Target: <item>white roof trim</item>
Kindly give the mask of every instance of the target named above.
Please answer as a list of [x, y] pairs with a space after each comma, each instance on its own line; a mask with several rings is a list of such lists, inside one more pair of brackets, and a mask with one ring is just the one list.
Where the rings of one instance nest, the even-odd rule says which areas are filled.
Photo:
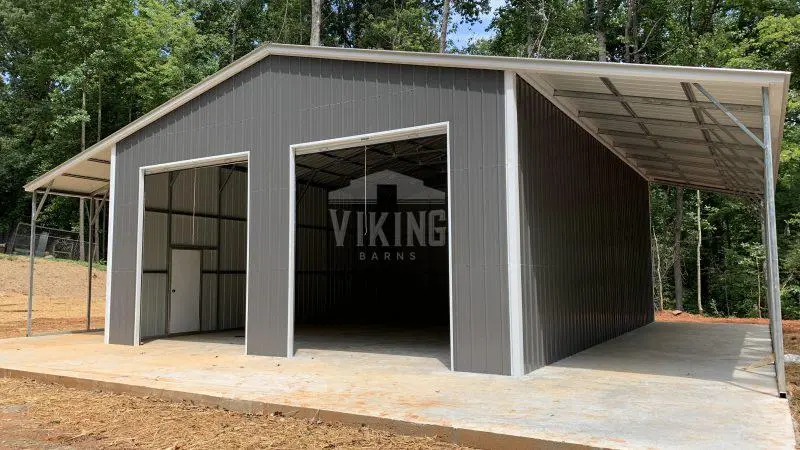
[[74, 166], [90, 158], [136, 132], [271, 54], [288, 56], [395, 64], [416, 65], [554, 74], [565, 73], [611, 77], [643, 78], [697, 82], [710, 81], [740, 83], [769, 87], [773, 98], [782, 100], [773, 107], [776, 120], [782, 120], [785, 111], [790, 72], [672, 66], [626, 64], [504, 57], [443, 54], [305, 46], [278, 44], [265, 44], [251, 52], [112, 134], [99, 142], [25, 185], [25, 190], [31, 192], [44, 186]]

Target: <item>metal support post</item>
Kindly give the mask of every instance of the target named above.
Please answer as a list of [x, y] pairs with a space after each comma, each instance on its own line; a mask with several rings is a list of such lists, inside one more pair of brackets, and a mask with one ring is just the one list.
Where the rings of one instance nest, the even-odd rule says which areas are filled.
[[32, 310], [34, 286], [34, 269], [35, 247], [35, 230], [37, 211], [37, 196], [35, 191], [33, 191], [31, 200], [30, 244], [29, 253], [30, 258], [29, 265], [29, 286], [27, 312], [27, 318], [26, 335], [27, 337], [31, 336], [32, 322]]
[[27, 314], [26, 337], [30, 337], [32, 329], [32, 313], [34, 286], [34, 270], [35, 248], [36, 244], [35, 235], [35, 227], [38, 216], [42, 209], [51, 189], [53, 183], [50, 182], [37, 205], [36, 191], [32, 192], [31, 207], [30, 242], [29, 254], [30, 258], [29, 267], [29, 288]]
[[95, 199], [90, 197], [89, 202], [88, 240], [88, 256], [87, 260], [88, 262], [87, 301], [86, 324], [86, 329], [88, 332], [91, 328], [91, 314], [92, 292], [92, 270], [94, 253], [93, 248], [93, 223], [95, 219], [94, 209], [95, 211]]
[[785, 376], [783, 346], [782, 323], [777, 246], [777, 232], [775, 208], [775, 187], [773, 169], [773, 157], [771, 133], [769, 91], [767, 87], [762, 87], [762, 108], [764, 159], [764, 179], [765, 238], [767, 270], [767, 286], [772, 295], [769, 299], [770, 312], [770, 322], [778, 392], [781, 397], [785, 397], [787, 392]]

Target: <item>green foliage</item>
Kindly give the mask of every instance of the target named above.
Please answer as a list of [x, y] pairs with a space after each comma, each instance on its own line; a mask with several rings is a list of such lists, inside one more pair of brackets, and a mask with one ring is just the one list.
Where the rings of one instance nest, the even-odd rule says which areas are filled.
[[438, 47], [435, 21], [428, 10], [418, 6], [412, 6], [414, 2], [409, 2], [407, 6], [391, 10], [393, 14], [381, 17], [369, 17], [361, 41], [364, 47], [369, 48], [435, 52]]

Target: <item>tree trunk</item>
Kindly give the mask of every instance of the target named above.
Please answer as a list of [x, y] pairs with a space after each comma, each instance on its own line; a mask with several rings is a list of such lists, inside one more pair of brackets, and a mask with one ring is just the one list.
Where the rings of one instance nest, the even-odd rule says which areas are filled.
[[447, 48], [447, 43], [448, 27], [450, 8], [450, 0], [443, 0], [442, 20], [440, 29], [439, 44], [439, 53], [445, 53]]
[[85, 244], [85, 234], [84, 229], [85, 225], [84, 223], [85, 207], [85, 203], [84, 198], [81, 197], [79, 200], [79, 257], [81, 261], [86, 261]]
[[[85, 240], [84, 229], [84, 211], [85, 209], [84, 198], [79, 198], [79, 257], [81, 261], [85, 261], [85, 252], [84, 245]], [[86, 120], [82, 120], [81, 125], [81, 151], [85, 150], [86, 146]], [[82, 110], [86, 112], [86, 94], [85, 89], [82, 92]]]
[[766, 278], [766, 259], [763, 264], [759, 264], [758, 257], [756, 257], [756, 265], [757, 267], [761, 265], [762, 267], [761, 273], [757, 273], [757, 284], [758, 288], [757, 301], [757, 312], [758, 318], [762, 318], [761, 305], [762, 298], [761, 295], [762, 291], [761, 284], [761, 280], [762, 276]]
[[631, 49], [632, 45], [632, 22], [633, 8], [634, 0], [627, 0], [627, 18], [624, 30], [625, 45], [624, 56], [624, 62], [629, 63], [632, 61], [632, 53]]
[[97, 122], [97, 142], [101, 141], [101, 135], [102, 113], [102, 95], [101, 84], [98, 79], [98, 99]]
[[676, 214], [674, 226], [674, 246], [673, 250], [674, 256], [674, 261], [673, 266], [676, 309], [683, 312], [683, 291], [682, 276], [681, 253], [681, 234], [683, 210], [683, 188], [679, 186], [676, 190]]
[[[94, 223], [93, 228], [93, 261], [99, 261], [99, 248], [100, 250], [99, 243], [100, 242], [99, 235], [99, 219]], [[97, 199], [95, 202], [95, 212], [99, 218], [98, 211], [101, 206], [101, 202]]]
[[312, 0], [311, 25], [311, 29], [310, 46], [320, 46], [321, 13], [321, 0]]
[[652, 238], [655, 249], [656, 261], [656, 271], [658, 282], [658, 290], [659, 306], [659, 310], [664, 311], [664, 306], [663, 283], [662, 279], [661, 264], [659, 243], [654, 229], [651, 224]]
[[[86, 146], [86, 120], [82, 118], [81, 125], [81, 151], [85, 150]], [[86, 110], [86, 94], [85, 89], [82, 92], [82, 110], [85, 114]]]
[[703, 314], [702, 301], [702, 292], [701, 271], [701, 248], [702, 240], [701, 217], [701, 194], [698, 189], [696, 193], [697, 199], [697, 240], [696, 257], [697, 297], [697, 303], [698, 313]]
[[627, 0], [627, 18], [625, 26], [625, 51], [624, 58], [626, 63], [639, 62], [639, 43], [638, 38], [639, 34], [638, 13], [638, 7], [637, 0]]
[[595, 33], [598, 45], [598, 61], [605, 62], [608, 60], [607, 55], [606, 35], [604, 21], [604, 6], [602, 0], [596, 0], [596, 10]]

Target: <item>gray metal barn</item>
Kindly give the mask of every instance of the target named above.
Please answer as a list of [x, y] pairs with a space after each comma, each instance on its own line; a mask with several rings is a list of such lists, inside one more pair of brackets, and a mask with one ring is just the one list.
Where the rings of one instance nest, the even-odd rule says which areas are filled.
[[[649, 183], [663, 183], [751, 197], [763, 201], [768, 255], [772, 330], [780, 330], [774, 209], [774, 185], [790, 74], [775, 72], [411, 53], [267, 44], [249, 54], [30, 183], [33, 223], [43, 197], [56, 194], [107, 200], [110, 206], [106, 343], [132, 345], [167, 335], [244, 329], [244, 352], [254, 355], [292, 356], [300, 329], [345, 333], [370, 327], [359, 339], [411, 330], [403, 339], [441, 339], [452, 370], [510, 375], [524, 374], [653, 321], [649, 224]], [[785, 393], [782, 358], [777, 358], [778, 390]], [[773, 332], [774, 353], [782, 355], [781, 332]]]

